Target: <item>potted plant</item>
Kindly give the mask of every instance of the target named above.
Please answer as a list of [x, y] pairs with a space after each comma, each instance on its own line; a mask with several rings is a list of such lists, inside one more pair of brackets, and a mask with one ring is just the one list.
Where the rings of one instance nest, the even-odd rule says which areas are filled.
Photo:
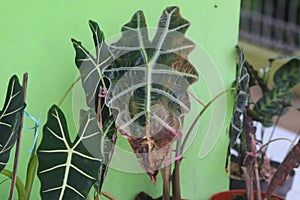
[[[231, 138], [230, 144], [236, 151], [238, 155], [238, 162], [232, 164], [238, 167], [231, 168], [231, 172], [242, 176], [244, 184], [247, 189], [247, 199], [253, 199], [254, 187], [260, 195], [262, 180], [266, 180], [264, 172], [271, 173], [268, 159], [265, 150], [272, 141], [272, 135], [266, 143], [263, 143], [262, 137], [257, 133], [255, 123], [260, 123], [265, 127], [273, 126], [276, 127], [280, 117], [288, 112], [288, 109], [292, 107], [291, 102], [292, 99], [291, 88], [299, 83], [300, 66], [299, 57], [291, 57], [288, 62], [284, 63], [275, 73], [273, 77], [275, 86], [272, 88], [267, 87], [267, 78], [270, 78], [265, 73], [262, 78], [259, 74], [244, 58], [243, 50], [237, 47], [238, 61], [238, 74], [236, 83], [237, 87], [237, 98], [232, 121], [230, 134]], [[262, 97], [256, 102], [252, 101], [249, 92], [249, 87], [258, 86], [262, 91]], [[290, 159], [290, 154], [294, 154], [296, 146], [287, 157], [287, 161], [282, 164], [286, 168], [284, 172], [286, 177], [290, 174], [295, 164], [289, 163]], [[268, 191], [266, 196], [270, 197], [270, 191], [274, 192], [274, 183], [278, 181], [278, 176], [274, 175], [270, 184], [265, 183], [264, 191]], [[282, 168], [280, 165], [276, 174], [281, 174]], [[273, 123], [273, 117], [278, 115], [278, 119]], [[270, 62], [271, 64], [274, 60], [273, 58]], [[259, 194], [256, 198], [260, 199]]]
[[[142, 11], [136, 12], [129, 23], [125, 24], [122, 29], [122, 36], [118, 41], [108, 46], [104, 40], [104, 34], [100, 29], [97, 23], [89, 20], [96, 50], [95, 55], [86, 50], [79, 41], [72, 39], [76, 54], [75, 62], [80, 72], [80, 79], [86, 95], [86, 100], [89, 110], [81, 112], [80, 128], [75, 141], [71, 142], [65, 117], [60, 107], [63, 99], [58, 104], [51, 107], [48, 114], [48, 121], [44, 127], [42, 140], [37, 151], [39, 161], [38, 174], [41, 184], [41, 195], [43, 199], [64, 198], [86, 198], [89, 194], [90, 188], [94, 185], [95, 191], [93, 196], [98, 197], [101, 193], [101, 189], [112, 153], [116, 137], [116, 128], [128, 140], [142, 167], [154, 183], [159, 170], [169, 157], [172, 143], [176, 141], [181, 137], [182, 131], [183, 115], [189, 111], [189, 100], [187, 89], [199, 76], [187, 58], [195, 45], [183, 35], [189, 26], [189, 22], [181, 17], [178, 7], [169, 7], [164, 10], [160, 20], [156, 35], [152, 41], [148, 40], [146, 21]], [[59, 182], [49, 181], [60, 176]]]
[[[145, 18], [142, 11], [137, 11], [128, 23], [123, 26], [121, 37], [114, 43], [106, 44], [104, 34], [96, 22], [90, 20], [89, 25], [93, 35], [95, 54], [91, 53], [79, 41], [71, 39], [76, 53], [75, 62], [81, 76], [72, 84], [58, 104], [51, 107], [48, 113], [48, 118], [43, 130], [43, 138], [37, 150], [39, 164], [38, 169], [38, 176], [41, 182], [41, 188], [40, 192], [42, 199], [80, 199], [91, 198], [98, 199], [102, 193], [108, 198], [115, 199], [110, 195], [101, 191], [102, 187], [114, 149], [118, 130], [124, 138], [128, 141], [140, 164], [154, 184], [160, 170], [163, 178], [163, 200], [171, 199], [171, 181], [172, 183], [172, 199], [181, 199], [180, 181], [180, 164], [185, 145], [198, 120], [213, 102], [233, 88], [223, 91], [207, 103], [195, 119], [185, 137], [182, 138], [184, 116], [190, 111], [189, 86], [198, 80], [198, 73], [194, 67], [189, 61], [188, 56], [196, 45], [184, 35], [191, 23], [182, 17], [178, 7], [173, 6], [167, 8], [162, 12], [154, 38], [150, 41]], [[75, 140], [71, 141], [66, 118], [60, 106], [73, 86], [80, 80], [85, 93], [86, 104], [89, 110], [80, 112], [80, 126]], [[175, 143], [176, 153], [175, 158], [171, 158], [172, 147]], [[175, 163], [172, 172], [170, 164], [173, 160]]]
[[[262, 192], [254, 191], [250, 194], [247, 192], [248, 194], [245, 193], [245, 190], [232, 190], [218, 193], [214, 195], [209, 199], [212, 200], [219, 200], [244, 199], [254, 199], [254, 197], [257, 197], [257, 199], [266, 199], [283, 200], [284, 198], [273, 193], [278, 186], [283, 185], [286, 180], [287, 177], [292, 170], [294, 168], [299, 166], [300, 162], [299, 163], [300, 147], [300, 139], [297, 144], [290, 150], [283, 162], [282, 162], [277, 170], [273, 176], [269, 185], [266, 192]], [[252, 185], [248, 181], [247, 186]], [[256, 159], [257, 158], [255, 158], [254, 163]]]
[[[208, 102], [194, 120], [189, 130], [184, 138], [181, 137], [185, 114], [189, 111], [190, 105], [188, 87], [198, 80], [198, 73], [189, 60], [188, 56], [194, 47], [194, 43], [185, 37], [185, 33], [190, 24], [187, 20], [180, 16], [179, 7], [168, 7], [163, 11], [156, 34], [153, 40], [148, 39], [146, 23], [142, 11], [137, 11], [129, 22], [122, 27], [122, 36], [117, 42], [107, 45], [104, 40], [104, 34], [95, 21], [89, 21], [96, 50], [95, 54], [90, 53], [79, 41], [72, 39], [76, 54], [75, 62], [80, 72], [80, 76], [71, 86], [58, 103], [49, 109], [46, 123], [43, 128], [43, 134], [42, 139], [37, 149], [38, 166], [37, 175], [41, 183], [40, 193], [41, 199], [99, 199], [101, 194], [110, 199], [115, 199], [113, 196], [102, 191], [102, 187], [108, 168], [116, 140], [117, 128], [128, 141], [139, 160], [142, 167], [154, 183], [158, 172], [161, 168], [164, 183], [163, 192], [163, 199], [170, 199], [170, 182], [172, 181], [173, 193], [173, 199], [181, 199], [180, 181], [179, 170], [183, 152], [187, 140], [198, 120], [213, 102], [232, 88], [223, 91]], [[68, 126], [66, 117], [61, 106], [74, 84], [80, 80], [85, 92], [87, 109], [80, 112], [79, 128], [75, 140], [71, 139], [71, 130]], [[34, 166], [28, 175], [31, 184], [35, 175], [36, 157], [34, 149]], [[172, 143], [176, 143], [176, 158], [170, 159]], [[172, 173], [172, 180], [170, 178], [171, 161], [175, 161], [174, 169]], [[23, 188], [17, 184], [17, 189]], [[28, 185], [29, 192], [32, 185]]]

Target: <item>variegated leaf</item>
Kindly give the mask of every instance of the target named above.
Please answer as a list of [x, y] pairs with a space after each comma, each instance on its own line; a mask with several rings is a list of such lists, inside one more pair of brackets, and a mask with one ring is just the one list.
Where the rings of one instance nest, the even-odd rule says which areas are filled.
[[290, 104], [292, 99], [292, 95], [288, 85], [290, 83], [286, 83], [282, 85], [279, 85], [271, 90], [263, 94], [263, 95], [255, 104], [253, 109], [256, 113], [257, 115], [266, 120], [267, 123], [264, 123], [264, 126], [271, 126], [272, 124], [270, 120], [267, 119], [272, 119], [273, 116], [286, 114], [289, 108], [284, 106]]
[[23, 97], [23, 89], [19, 82], [19, 81], [16, 75], [15, 75], [10, 78], [5, 101], [3, 108], [0, 112], [0, 171], [2, 171], [6, 165], [9, 159], [10, 151], [14, 145], [16, 140], [19, 128], [20, 117], [20, 113], [25, 109], [25, 103]]
[[273, 78], [276, 85], [282, 85], [288, 83], [288, 87], [292, 88], [293, 87], [299, 83], [300, 83], [300, 57], [296, 57], [291, 59], [286, 63], [281, 66], [275, 73]]
[[41, 182], [41, 188], [40, 193], [43, 200], [55, 199], [60, 200], [64, 199], [66, 200], [73, 199], [80, 200], [86, 199], [91, 187], [97, 181], [99, 169], [103, 156], [101, 149], [101, 142], [102, 136], [98, 124], [97, 116], [93, 110], [86, 111], [82, 118], [78, 134], [74, 142], [71, 142], [65, 117], [61, 110], [55, 105], [51, 107], [48, 113], [48, 120], [44, 127], [42, 140], [37, 152], [39, 162], [38, 171], [38, 176]]
[[118, 110], [116, 125], [122, 134], [128, 139], [142, 166], [154, 182], [158, 170], [161, 166], [169, 151], [173, 141], [181, 137], [182, 127], [182, 116], [189, 112], [190, 106], [189, 96], [186, 89], [199, 78], [195, 69], [187, 59], [189, 53], [193, 50], [194, 46], [193, 42], [186, 38], [184, 34], [189, 26], [189, 22], [181, 17], [178, 7], [168, 7], [163, 12], [160, 18], [156, 33], [152, 41], [149, 40], [147, 27], [144, 15], [142, 11], [136, 12], [130, 21], [122, 27], [122, 36], [117, 42], [110, 45], [110, 49], [115, 59], [111, 65], [104, 69], [104, 73], [111, 81], [111, 85], [106, 100], [106, 104], [110, 107]]

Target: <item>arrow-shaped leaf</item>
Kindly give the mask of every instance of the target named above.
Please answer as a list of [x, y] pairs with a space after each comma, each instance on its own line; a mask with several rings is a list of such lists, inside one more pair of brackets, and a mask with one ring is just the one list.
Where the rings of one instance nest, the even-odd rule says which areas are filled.
[[188, 55], [194, 48], [194, 44], [183, 35], [191, 23], [181, 17], [178, 7], [168, 7], [163, 12], [160, 18], [157, 30], [153, 40], [149, 41], [147, 27], [143, 12], [141, 11], [136, 12], [129, 23], [125, 24], [122, 28], [122, 37], [115, 43], [110, 45], [110, 49], [115, 59], [111, 65], [104, 69], [104, 73], [111, 80], [111, 84], [106, 101], [106, 105], [119, 111], [116, 121], [116, 125], [124, 136], [128, 139], [142, 166], [154, 182], [158, 170], [162, 164], [170, 150], [171, 143], [175, 140], [181, 137], [182, 127], [182, 116], [189, 112], [190, 106], [189, 96], [186, 89], [199, 78], [195, 69], [187, 59]]
[[[81, 43], [73, 39], [72, 40], [76, 53], [75, 61], [78, 68], [81, 74], [81, 78], [83, 87], [85, 91], [87, 103], [89, 107], [93, 108], [97, 108], [97, 113], [101, 112], [99, 121], [103, 124], [101, 130], [104, 140], [103, 138], [101, 146], [102, 148], [102, 152], [104, 155], [104, 159], [100, 167], [99, 174], [99, 178], [96, 185], [100, 191], [105, 177], [108, 169], [108, 166], [112, 156], [114, 145], [116, 141], [116, 130], [114, 122], [114, 118], [110, 109], [104, 103], [104, 97], [106, 93], [109, 86], [109, 82], [107, 78], [103, 76], [102, 72], [103, 68], [107, 67], [112, 61], [112, 57], [104, 40], [104, 35], [96, 22], [90, 20], [89, 25], [93, 35], [94, 44], [96, 49], [95, 57], [87, 51], [81, 44]], [[98, 110], [98, 104], [102, 107]], [[101, 96], [99, 99], [98, 97], [99, 92]], [[103, 91], [98, 91], [100, 87]]]
[[86, 94], [87, 105], [92, 108], [97, 108], [97, 102], [99, 90], [100, 85], [106, 92], [109, 83], [102, 74], [102, 70], [106, 67], [112, 62], [113, 58], [104, 40], [104, 35], [96, 22], [90, 20], [89, 25], [93, 35], [94, 44], [95, 46], [96, 52], [95, 56], [93, 55], [86, 49], [82, 46], [81, 42], [72, 39], [72, 42], [75, 49], [76, 53], [75, 63], [81, 74], [82, 84]]
[[55, 105], [51, 107], [48, 113], [48, 119], [43, 131], [43, 137], [37, 152], [39, 163], [38, 172], [38, 176], [41, 182], [41, 196], [43, 200], [61, 199], [86, 199], [92, 185], [97, 181], [99, 169], [103, 155], [101, 153], [101, 132], [98, 126], [97, 116], [94, 111], [90, 110], [83, 115], [77, 137], [73, 142], [71, 142], [66, 121], [63, 112]]
[[23, 89], [19, 82], [19, 81], [16, 75], [15, 75], [10, 78], [5, 101], [3, 108], [0, 112], [0, 171], [2, 171], [6, 165], [9, 159], [11, 149], [15, 143], [17, 135], [19, 129], [20, 117], [19, 113], [23, 111], [25, 107], [25, 103], [23, 97]]

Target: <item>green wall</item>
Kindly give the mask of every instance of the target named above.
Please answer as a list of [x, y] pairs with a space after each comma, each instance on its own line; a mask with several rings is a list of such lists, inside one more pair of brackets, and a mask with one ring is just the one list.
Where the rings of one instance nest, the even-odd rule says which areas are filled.
[[[235, 75], [235, 61], [234, 48], [238, 38], [239, 0], [201, 0], [175, 0], [171, 2], [166, 0], [132, 0], [128, 1], [120, 0], [92, 0], [80, 1], [76, 0], [52, 1], [15, 1], [1, 0], [0, 5], [0, 56], [1, 60], [0, 69], [0, 92], [3, 94], [6, 89], [9, 78], [13, 74], [17, 74], [21, 78], [23, 72], [29, 72], [27, 105], [26, 111], [37, 118], [42, 113], [42, 126], [45, 122], [47, 112], [51, 105], [58, 102], [60, 97], [75, 78], [77, 73], [74, 62], [74, 51], [70, 41], [72, 37], [81, 41], [87, 48], [92, 49], [93, 45], [87, 22], [92, 19], [98, 22], [105, 34], [106, 38], [118, 34], [122, 25], [126, 23], [137, 10], [143, 10], [149, 27], [155, 27], [163, 9], [168, 6], [175, 5], [180, 7], [182, 15], [191, 22], [191, 26], [187, 33], [188, 36], [198, 43], [199, 49], [198, 54], [191, 55], [191, 60], [198, 69], [201, 76], [200, 82], [191, 89], [205, 104], [218, 93], [230, 87]], [[229, 94], [227, 98], [221, 98], [207, 114], [200, 121], [190, 146], [183, 156], [181, 174], [183, 197], [189, 199], [207, 199], [211, 194], [228, 188], [228, 178], [224, 168], [226, 151], [228, 140], [227, 130], [232, 109], [232, 99]], [[114, 167], [109, 172], [103, 189], [122, 200], [132, 199], [136, 193], [143, 190], [157, 196], [161, 195], [161, 185], [160, 180], [154, 186], [144, 173], [128, 173], [120, 171]], [[32, 131], [24, 130], [22, 142], [21, 164], [19, 168], [19, 177], [24, 180], [25, 168], [33, 140]], [[75, 127], [73, 122], [72, 103], [72, 96], [69, 95], [62, 107], [68, 118], [69, 125], [74, 133]], [[9, 180], [0, 185], [0, 199], [7, 199]], [[31, 199], [39, 199], [39, 183], [36, 177]], [[33, 126], [33, 122], [26, 118], [25, 127]], [[190, 118], [196, 114], [199, 109], [197, 105], [191, 114]], [[122, 139], [118, 143], [119, 147], [128, 145]], [[0, 101], [2, 106], [4, 94], [1, 96]], [[6, 169], [12, 169], [11, 162]], [[0, 175], [0, 181], [6, 178]], [[42, 127], [39, 128], [41, 138]]]

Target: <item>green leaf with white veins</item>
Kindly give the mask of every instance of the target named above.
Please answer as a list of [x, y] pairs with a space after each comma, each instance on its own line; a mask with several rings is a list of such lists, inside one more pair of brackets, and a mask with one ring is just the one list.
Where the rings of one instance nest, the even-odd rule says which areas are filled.
[[103, 148], [104, 156], [104, 160], [100, 168], [99, 173], [99, 178], [96, 184], [98, 191], [100, 191], [104, 181], [112, 155], [114, 145], [116, 141], [116, 130], [114, 122], [114, 118], [110, 109], [104, 103], [104, 98], [98, 98], [99, 91], [99, 87], [102, 87], [101, 95], [105, 96], [106, 93], [109, 86], [109, 82], [107, 78], [103, 76], [102, 72], [103, 68], [110, 64], [112, 61], [112, 57], [104, 40], [104, 35], [96, 22], [90, 20], [89, 25], [93, 35], [94, 45], [96, 49], [95, 56], [89, 53], [89, 51], [84, 48], [81, 43], [73, 39], [72, 40], [76, 53], [75, 61], [78, 69], [79, 69], [81, 76], [82, 85], [85, 91], [86, 101], [89, 107], [94, 108], [98, 108], [98, 104], [101, 104], [101, 111], [97, 110], [98, 113], [101, 112], [100, 119], [98, 120], [102, 122], [101, 130], [103, 134], [103, 138], [101, 146]]
[[0, 171], [2, 171], [6, 165], [9, 159], [10, 151], [15, 144], [19, 128], [20, 117], [20, 113], [25, 109], [25, 103], [23, 97], [23, 89], [19, 82], [19, 81], [16, 75], [15, 75], [10, 78], [5, 101], [3, 108], [0, 112]]
[[86, 94], [87, 105], [92, 108], [97, 108], [97, 103], [96, 102], [98, 98], [99, 89], [100, 85], [105, 91], [109, 87], [109, 83], [107, 79], [102, 75], [102, 70], [106, 67], [112, 62], [113, 58], [104, 40], [104, 34], [100, 29], [97, 23], [91, 20], [90, 19], [89, 25], [93, 35], [94, 45], [96, 50], [95, 55], [91, 54], [88, 50], [84, 48], [80, 42], [73, 39], [72, 40], [73, 45], [76, 52], [75, 63], [80, 72], [81, 76], [82, 84]]
[[115, 59], [111, 65], [104, 69], [104, 73], [111, 81], [111, 85], [106, 98], [106, 103], [109, 107], [119, 110], [116, 120], [116, 126], [119, 130], [127, 139], [130, 143], [133, 150], [139, 159], [141, 165], [155, 183], [157, 172], [167, 157], [172, 143], [181, 137], [182, 131], [182, 116], [190, 111], [190, 103], [187, 88], [198, 79], [198, 75], [195, 69], [187, 59], [188, 55], [193, 49], [195, 45], [188, 39], [184, 35], [190, 24], [188, 21], [181, 17], [178, 7], [168, 7], [163, 12], [160, 18], [156, 33], [152, 41], [149, 40], [147, 27], [144, 15], [142, 11], [136, 12], [130, 21], [122, 27], [122, 36], [117, 42], [110, 45], [110, 49]]
[[71, 142], [65, 117], [61, 110], [55, 105], [51, 107], [48, 113], [48, 119], [43, 129], [43, 138], [37, 152], [39, 162], [38, 171], [38, 176], [41, 182], [41, 188], [40, 193], [43, 200], [63, 199], [66, 200], [72, 199], [73, 200], [86, 199], [92, 185], [97, 181], [99, 168], [103, 157], [100, 147], [102, 136], [99, 128], [96, 114], [93, 110], [89, 110], [83, 115], [77, 137], [75, 138], [74, 142]]

